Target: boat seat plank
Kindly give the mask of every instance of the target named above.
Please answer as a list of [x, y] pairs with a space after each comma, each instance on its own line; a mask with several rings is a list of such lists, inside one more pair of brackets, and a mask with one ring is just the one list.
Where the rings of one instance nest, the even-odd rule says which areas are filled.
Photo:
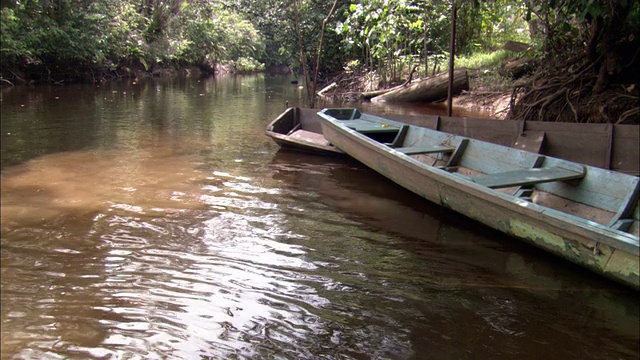
[[361, 133], [381, 133], [398, 132], [400, 129], [394, 126], [384, 126], [384, 124], [380, 124], [368, 121], [358, 120], [348, 120], [343, 122], [348, 127]]
[[472, 180], [477, 183], [492, 188], [502, 188], [507, 187], [532, 185], [540, 183], [558, 181], [564, 181], [584, 178], [585, 174], [584, 167], [581, 172], [574, 169], [568, 169], [557, 166], [558, 167], [536, 168], [526, 169], [490, 174], [474, 177]]
[[421, 146], [399, 147], [394, 149], [395, 150], [403, 153], [409, 155], [419, 154], [436, 153], [452, 153], [454, 150], [454, 148], [447, 146], [439, 145], [435, 145], [429, 147]]

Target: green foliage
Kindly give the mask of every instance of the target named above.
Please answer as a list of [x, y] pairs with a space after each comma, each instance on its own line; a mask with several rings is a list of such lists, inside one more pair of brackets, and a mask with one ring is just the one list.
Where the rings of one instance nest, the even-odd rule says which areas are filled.
[[[512, 55], [507, 50], [497, 50], [492, 52], [479, 52], [464, 56], [456, 57], [455, 60], [455, 66], [471, 69], [487, 69], [496, 68], [500, 66], [505, 59]], [[448, 69], [448, 63], [444, 70]]]
[[242, 58], [253, 59], [262, 57], [265, 50], [264, 42], [261, 35], [252, 24], [236, 12], [225, 11], [220, 4], [205, 0], [145, 0], [141, 2], [129, 0], [60, 0], [56, 1], [19, 1], [8, 3], [3, 2], [0, 10], [2, 45], [0, 52], [0, 60], [3, 64], [3, 75], [10, 74], [14, 76], [25, 75], [25, 80], [54, 81], [92, 76], [97, 72], [103, 76], [134, 68], [150, 70], [156, 66], [198, 66], [211, 69], [218, 63], [228, 63]]
[[[3, 38], [0, 53], [4, 76], [24, 76], [25, 80], [52, 81], [95, 74], [105, 77], [137, 69], [152, 70], [158, 67], [198, 66], [211, 71], [217, 63], [227, 63], [248, 71], [261, 68], [260, 64], [302, 67], [291, 0], [231, 0], [227, 1], [195, 0], [16, 0], [0, 2], [0, 34]], [[397, 80], [417, 66], [424, 74], [445, 67], [449, 48], [451, 0], [340, 0], [326, 27], [319, 71], [323, 74], [342, 70], [347, 63], [356, 59], [360, 69], [349, 67], [353, 71], [368, 70], [377, 72], [387, 82]], [[466, 55], [496, 51], [508, 40], [530, 42], [530, 26], [538, 49], [561, 54], [567, 50], [583, 51], [591, 43], [596, 55], [606, 51], [604, 44], [613, 41], [604, 35], [605, 30], [614, 28], [621, 37], [640, 33], [640, 6], [638, 1], [614, 0], [496, 0], [492, 1], [458, 0], [457, 55]], [[322, 23], [332, 5], [332, 1], [298, 0], [303, 53], [309, 65], [315, 61]], [[594, 21], [601, 21], [603, 32], [591, 39]], [[628, 40], [630, 45], [637, 44], [637, 40]]]
[[[348, 15], [345, 21], [337, 24], [337, 30], [343, 37], [343, 47], [348, 50], [353, 58], [362, 58], [366, 68], [379, 71], [389, 80], [393, 80], [407, 72], [414, 66], [419, 65], [425, 71], [432, 67], [438, 68], [444, 54], [448, 54], [451, 22], [451, 0], [436, 0], [428, 2], [405, 0], [364, 0], [350, 5], [347, 10]], [[527, 25], [523, 19], [526, 9], [521, 1], [498, 0], [490, 2], [458, 1], [457, 52], [464, 54], [495, 49], [499, 47], [507, 40], [523, 40], [526, 35]]]
[[233, 65], [238, 73], [245, 73], [259, 71], [264, 70], [265, 67], [264, 64], [260, 63], [256, 60], [252, 58], [243, 57], [239, 57], [237, 60], [233, 61]]
[[[539, 41], [549, 55], [557, 55], [566, 57], [568, 51], [584, 52], [588, 46], [603, 44], [613, 45], [611, 41], [621, 41], [615, 37], [636, 36], [640, 33], [640, 2], [624, 0], [565, 0], [543, 1], [530, 1], [528, 5], [527, 20], [541, 24], [536, 28]], [[592, 51], [597, 52], [595, 46]]]

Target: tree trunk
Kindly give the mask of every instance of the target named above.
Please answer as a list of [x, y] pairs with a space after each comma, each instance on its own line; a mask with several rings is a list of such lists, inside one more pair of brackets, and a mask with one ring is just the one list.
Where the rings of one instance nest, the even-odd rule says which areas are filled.
[[[447, 98], [448, 90], [448, 73], [443, 73], [418, 81], [405, 87], [400, 88], [375, 97], [371, 100], [375, 102], [434, 102], [443, 100]], [[453, 90], [453, 94], [458, 94], [464, 90], [469, 90], [469, 81], [466, 69], [459, 69], [454, 72]]]

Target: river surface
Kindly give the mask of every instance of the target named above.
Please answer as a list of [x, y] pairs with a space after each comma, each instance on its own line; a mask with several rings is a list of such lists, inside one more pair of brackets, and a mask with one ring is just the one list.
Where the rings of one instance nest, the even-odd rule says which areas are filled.
[[[3, 88], [1, 103], [1, 359], [639, 359], [639, 303], [638, 294], [423, 200], [353, 161], [282, 151], [263, 133], [267, 124], [289, 105], [303, 104], [304, 92], [287, 77], [260, 75], [203, 79], [185, 78], [114, 82], [97, 86], [83, 85]], [[425, 112], [428, 108], [377, 108], [378, 112]]]

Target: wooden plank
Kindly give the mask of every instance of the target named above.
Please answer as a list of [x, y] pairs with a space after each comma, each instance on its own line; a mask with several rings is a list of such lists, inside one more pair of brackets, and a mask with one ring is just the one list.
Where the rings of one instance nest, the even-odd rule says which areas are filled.
[[[589, 168], [589, 176], [580, 181], [580, 186], [572, 186], [564, 182], [552, 182], [540, 184], [535, 187], [540, 190], [568, 199], [611, 212], [615, 214], [619, 212], [623, 204], [630, 194], [636, 188], [638, 181], [637, 177], [625, 175], [621, 173], [595, 168]], [[544, 167], [555, 167], [553, 166], [567, 167], [572, 164], [563, 160], [555, 158], [547, 157], [544, 163]]]
[[446, 117], [442, 116], [439, 130], [448, 133], [459, 135], [474, 139], [486, 141], [497, 144], [511, 147], [520, 133], [518, 125], [519, 121], [507, 121], [488, 119], [475, 119]]
[[640, 175], [640, 151], [638, 151], [640, 144], [640, 131], [638, 131], [638, 125], [633, 125], [626, 124], [622, 125], [614, 125], [614, 144], [612, 158], [612, 164], [611, 169], [633, 175]]
[[321, 145], [327, 146], [331, 144], [326, 140], [322, 134], [312, 132], [303, 130], [297, 130], [290, 135], [290, 138]]
[[436, 145], [429, 147], [420, 146], [404, 147], [400, 147], [393, 149], [408, 155], [420, 154], [433, 153], [451, 153], [455, 149], [448, 146]]
[[535, 153], [540, 153], [545, 137], [545, 131], [526, 131], [520, 134], [517, 139], [513, 146], [513, 147], [518, 149]]
[[495, 145], [490, 143], [478, 141], [474, 139], [470, 141], [465, 153], [458, 162], [457, 166], [470, 168], [484, 174], [490, 174], [531, 168], [536, 159], [539, 155], [534, 153], [518, 150], [508, 147]]
[[399, 147], [403, 144], [407, 133], [410, 127], [409, 125], [403, 125], [400, 129], [394, 140], [389, 144], [388, 143], [389, 146], [394, 148]]
[[398, 132], [400, 129], [394, 126], [383, 126], [386, 124], [380, 124], [368, 121], [358, 120], [348, 120], [343, 122], [346, 126], [361, 133], [379, 133]]
[[[528, 201], [532, 200], [533, 189], [533, 185], [528, 185], [526, 186], [520, 186], [514, 191], [513, 195], [520, 198]], [[533, 168], [541, 168], [543, 164], [546, 157], [543, 155], [539, 155], [536, 159], [532, 167]]]
[[525, 169], [484, 175], [472, 178], [474, 182], [492, 188], [501, 188], [505, 187], [530, 185], [547, 182], [573, 180], [585, 177], [585, 171], [580, 172], [573, 170], [560, 167], [550, 167], [548, 168], [539, 168]]
[[527, 132], [532, 131], [545, 131], [545, 136], [544, 143], [540, 153], [549, 156], [563, 159], [583, 164], [605, 168], [607, 161], [607, 149], [609, 145], [609, 132], [607, 124], [581, 124], [531, 121], [527, 123]]
[[631, 218], [636, 207], [638, 202], [638, 196], [640, 193], [640, 183], [636, 183], [635, 187], [629, 194], [627, 198], [623, 201], [620, 209], [613, 218], [609, 224], [609, 226], [616, 228], [622, 229], [622, 227], [626, 227], [621, 231], [625, 231], [633, 222]]
[[457, 165], [465, 150], [466, 149], [469, 142], [469, 139], [462, 139], [460, 143], [450, 157], [446, 165], [445, 166], [446, 168], [451, 167], [457, 166]]

